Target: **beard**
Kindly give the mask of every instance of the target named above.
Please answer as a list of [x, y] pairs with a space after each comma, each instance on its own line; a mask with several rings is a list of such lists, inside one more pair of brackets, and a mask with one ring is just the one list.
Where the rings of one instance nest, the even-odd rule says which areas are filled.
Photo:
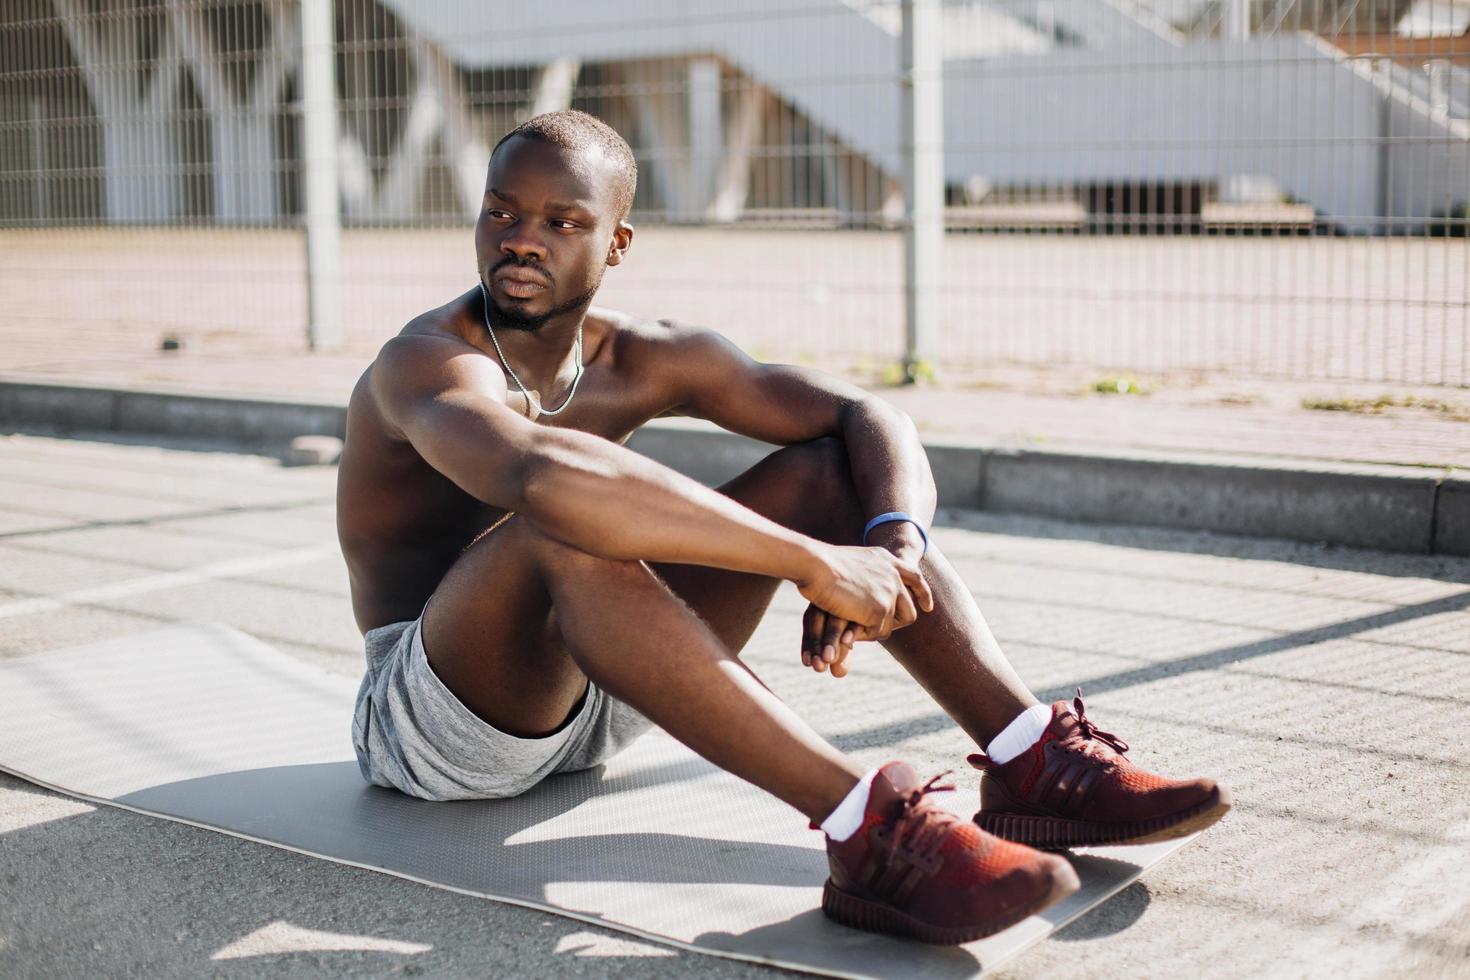
[[[485, 277], [481, 278], [482, 292], [486, 305], [485, 314], [494, 327], [535, 333], [554, 318], [573, 312], [589, 304], [600, 285], [603, 270], [598, 270], [597, 277], [583, 292], [539, 314], [528, 314], [521, 308], [503, 306], [495, 298]], [[517, 266], [529, 267], [545, 277], [554, 287], [555, 281], [548, 271], [533, 262], [521, 262], [508, 255], [489, 270], [490, 277], [503, 268]]]

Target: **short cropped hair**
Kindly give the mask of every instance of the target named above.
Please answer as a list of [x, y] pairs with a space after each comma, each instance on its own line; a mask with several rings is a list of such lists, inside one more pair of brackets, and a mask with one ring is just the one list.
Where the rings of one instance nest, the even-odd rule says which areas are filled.
[[497, 143], [492, 154], [513, 137], [539, 140], [565, 149], [577, 151], [596, 145], [613, 164], [615, 169], [614, 200], [619, 221], [626, 218], [632, 206], [637, 182], [637, 164], [630, 146], [618, 132], [591, 114], [576, 109], [565, 109], [537, 115], [523, 122], [504, 135]]

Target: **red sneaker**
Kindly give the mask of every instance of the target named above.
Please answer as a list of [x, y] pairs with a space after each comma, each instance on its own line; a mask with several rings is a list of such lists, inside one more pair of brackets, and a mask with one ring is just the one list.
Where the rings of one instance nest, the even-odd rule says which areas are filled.
[[1185, 781], [1167, 780], [1135, 766], [1125, 755], [1129, 746], [1116, 736], [1102, 731], [1086, 718], [1080, 688], [1070, 711], [1065, 700], [1052, 704], [1052, 719], [1041, 739], [1022, 755], [1001, 766], [980, 753], [968, 759], [980, 771], [980, 809], [974, 819], [979, 827], [1004, 839], [1046, 849], [1105, 844], [1142, 844], [1185, 836], [1215, 823], [1231, 808], [1231, 793], [1208, 777]]
[[1065, 860], [995, 838], [932, 802], [926, 794], [955, 788], [935, 785], [942, 775], [923, 785], [907, 763], [893, 762], [883, 766], [873, 781], [862, 827], [845, 842], [827, 841], [831, 876], [824, 887], [823, 910], [831, 918], [844, 925], [941, 944], [961, 944], [993, 934], [1062, 899], [1079, 888], [1078, 876]]

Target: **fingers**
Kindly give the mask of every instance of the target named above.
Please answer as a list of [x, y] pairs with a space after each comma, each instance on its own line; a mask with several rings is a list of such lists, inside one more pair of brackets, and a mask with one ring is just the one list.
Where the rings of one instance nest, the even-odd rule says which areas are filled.
[[901, 589], [895, 597], [893, 606], [886, 611], [881, 621], [875, 626], [863, 626], [854, 623], [854, 641], [882, 641], [887, 639], [894, 631], [915, 621], [917, 616], [913, 601], [906, 590]]
[[934, 608], [934, 599], [932, 591], [926, 578], [916, 565], [900, 563], [899, 568], [900, 577], [904, 584], [913, 594], [917, 602], [918, 608], [925, 612], [932, 612]]
[[845, 661], [859, 638], [859, 634], [867, 629], [859, 624], [833, 616], [813, 604], [809, 604], [803, 615], [803, 632], [801, 644], [802, 665], [824, 674], [829, 668], [836, 677], [846, 676], [847, 671]]
[[920, 592], [916, 594], [919, 601], [919, 606], [925, 613], [933, 613], [935, 606], [935, 599], [931, 588], [925, 576], [921, 573], [918, 578], [918, 583], [920, 588]]
[[857, 639], [858, 624], [831, 615], [814, 605], [809, 605], [803, 616], [803, 632], [801, 644], [801, 657], [803, 665], [821, 673], [832, 667], [834, 676], [846, 676], [845, 666], [839, 672], [835, 666], [845, 661]]
[[875, 629], [876, 639], [880, 641], [885, 640], [890, 636], [894, 629], [895, 613], [893, 607], [885, 612], [882, 620]]
[[838, 678], [846, 676], [848, 670], [845, 665], [845, 661], [852, 651], [855, 641], [855, 632], [850, 624], [840, 635], [837, 649], [838, 651], [836, 659], [829, 665], [833, 676]]
[[823, 656], [817, 662], [830, 669], [834, 677], [846, 677], [847, 670], [845, 662], [850, 653], [855, 642], [855, 624], [828, 615], [822, 649]]
[[834, 616], [827, 615], [825, 626], [822, 631], [820, 651], [822, 660], [829, 665], [837, 660], [842, 641], [842, 637], [849, 625], [847, 621]]
[[814, 605], [809, 605], [804, 613], [801, 655], [803, 666], [813, 667], [820, 658], [821, 639], [825, 627], [826, 613]]
[[894, 631], [916, 622], [921, 611], [932, 612], [935, 605], [932, 589], [916, 563], [897, 561], [896, 565], [902, 586], [893, 592], [890, 605], [876, 624], [870, 625], [841, 619], [819, 610], [815, 612], [809, 610], [804, 626], [803, 663], [821, 673], [831, 667], [835, 677], [846, 676], [845, 660], [856, 641], [885, 641]]
[[893, 629], [899, 629], [911, 624], [917, 620], [918, 614], [913, 598], [908, 590], [904, 589], [898, 592], [894, 613]]

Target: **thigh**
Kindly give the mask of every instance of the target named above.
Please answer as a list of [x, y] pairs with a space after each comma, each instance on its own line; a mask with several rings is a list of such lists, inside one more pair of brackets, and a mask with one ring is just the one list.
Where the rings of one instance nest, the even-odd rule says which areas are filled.
[[466, 707], [497, 729], [516, 736], [536, 737], [552, 733], [569, 719], [587, 691], [587, 678], [562, 648], [549, 595], [531, 553], [538, 533], [517, 514], [467, 548], [442, 580], [425, 609], [422, 626], [425, 654], [434, 673]]
[[[852, 481], [844, 444], [840, 440], [828, 438], [779, 449], [717, 490], [776, 523], [826, 542], [857, 544], [863, 520]], [[710, 567], [659, 563], [650, 566], [706, 623], [733, 653], [740, 653], [763, 617], [780, 583], [778, 579]]]
[[[423, 638], [427, 658], [436, 675], [458, 699], [488, 723], [510, 734], [533, 736], [551, 733], [568, 719], [587, 690], [587, 679], [563, 647], [549, 593], [530, 554], [541, 536], [524, 518], [516, 515], [466, 549], [437, 588], [424, 613]], [[862, 523], [843, 444], [833, 438], [781, 448], [721, 487], [719, 491], [773, 521], [822, 540], [855, 543]], [[780, 584], [778, 579], [703, 566], [651, 563], [653, 570], [704, 621], [732, 653], [738, 653], [749, 640]]]

